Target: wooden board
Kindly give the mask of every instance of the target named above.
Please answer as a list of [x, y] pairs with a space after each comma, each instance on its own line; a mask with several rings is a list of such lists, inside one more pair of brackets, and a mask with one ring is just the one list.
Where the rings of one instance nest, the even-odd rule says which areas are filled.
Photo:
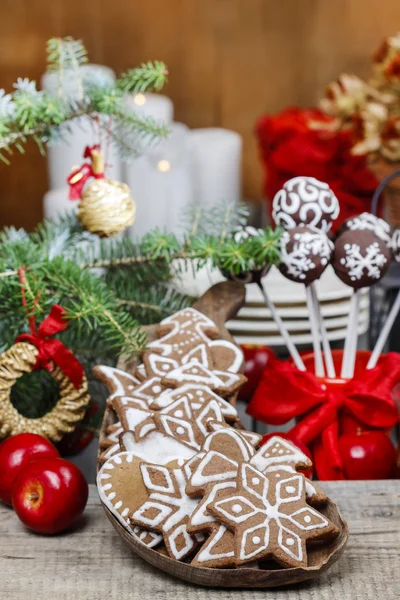
[[[174, 102], [176, 119], [194, 127], [219, 126], [237, 131], [243, 136], [244, 146], [243, 167], [244, 195], [257, 200], [261, 197], [262, 170], [253, 131], [255, 121], [263, 114], [280, 110], [287, 105], [314, 105], [326, 84], [344, 71], [366, 76], [370, 69], [370, 57], [382, 38], [397, 31], [400, 20], [400, 3], [396, 0], [387, 0], [383, 3], [369, 0], [185, 0], [130, 0], [116, 0], [109, 2], [70, 0], [1, 0], [0, 17], [3, 34], [0, 38], [1, 87], [9, 90], [19, 76], [38, 80], [45, 66], [45, 44], [48, 37], [70, 35], [84, 39], [92, 62], [109, 65], [118, 72], [146, 60], [159, 59], [166, 61], [170, 72], [170, 82], [165, 92]], [[10, 169], [0, 164], [0, 225], [33, 226], [42, 216], [42, 198], [46, 188], [46, 162], [33, 147], [26, 156], [16, 156]]]
[[101, 598], [109, 600], [174, 600], [182, 598], [193, 598], [197, 600], [300, 600], [398, 600], [400, 585], [400, 481], [366, 482], [324, 482], [324, 489], [339, 506], [344, 518], [348, 521], [351, 535], [343, 557], [327, 572], [317, 579], [285, 589], [277, 589], [270, 592], [263, 590], [232, 590], [203, 588], [178, 580], [155, 569], [133, 554], [108, 521], [100, 504], [95, 487], [91, 486], [88, 506], [81, 521], [72, 532], [50, 537], [35, 535], [27, 531], [10, 509], [0, 506], [1, 545], [0, 550], [0, 600], [20, 600], [27, 598], [46, 600], [97, 600]]

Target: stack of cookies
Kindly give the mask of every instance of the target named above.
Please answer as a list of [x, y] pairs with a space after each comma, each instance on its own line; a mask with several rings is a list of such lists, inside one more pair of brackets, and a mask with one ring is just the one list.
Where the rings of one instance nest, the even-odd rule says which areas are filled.
[[261, 435], [242, 430], [234, 404], [237, 392], [245, 379], [240, 373], [243, 360], [241, 351], [232, 343], [219, 339], [219, 331], [213, 322], [200, 312], [190, 308], [181, 311], [161, 322], [157, 330], [158, 337], [143, 354], [141, 363], [132, 375], [103, 365], [95, 368], [96, 375], [107, 384], [111, 394], [107, 402], [115, 414], [115, 423], [110, 426], [102, 443], [97, 483], [101, 500], [132, 536], [140, 543], [180, 561], [184, 561], [196, 566], [214, 568], [246, 566], [257, 567], [269, 560], [284, 567], [307, 566], [307, 545], [316, 541], [320, 543], [337, 535], [338, 528], [316, 509], [328, 500], [323, 492], [300, 472], [312, 466], [310, 460], [288, 441], [275, 436], [259, 449]]

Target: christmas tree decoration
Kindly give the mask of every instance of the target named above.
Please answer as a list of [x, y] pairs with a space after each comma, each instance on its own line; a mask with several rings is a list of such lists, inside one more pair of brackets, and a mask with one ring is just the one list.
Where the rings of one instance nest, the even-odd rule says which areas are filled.
[[[96, 145], [85, 149], [84, 158], [90, 158], [91, 163], [84, 163], [79, 169], [74, 169], [68, 179], [70, 187], [70, 200], [80, 199], [77, 217], [85, 229], [102, 237], [112, 237], [122, 232], [134, 222], [136, 209], [134, 201], [131, 196], [129, 187], [125, 184], [104, 177], [104, 159], [100, 147]], [[85, 184], [91, 176], [95, 179]]]
[[[40, 347], [24, 342], [18, 342], [9, 349], [0, 355], [0, 437], [4, 437], [21, 433], [35, 433], [43, 436], [53, 441], [59, 441], [65, 433], [73, 431], [76, 424], [84, 417], [90, 397], [88, 393], [87, 382], [83, 369], [74, 356], [57, 340], [46, 340], [42, 337], [38, 343]], [[44, 365], [48, 368], [54, 368], [50, 363], [52, 359], [61, 366], [55, 366], [52, 375], [60, 390], [59, 399], [53, 409], [43, 416], [35, 419], [28, 418], [19, 413], [11, 402], [10, 391], [16, 380], [23, 375], [30, 372], [34, 369]], [[46, 349], [46, 341], [51, 342]], [[56, 355], [51, 356], [54, 350]]]

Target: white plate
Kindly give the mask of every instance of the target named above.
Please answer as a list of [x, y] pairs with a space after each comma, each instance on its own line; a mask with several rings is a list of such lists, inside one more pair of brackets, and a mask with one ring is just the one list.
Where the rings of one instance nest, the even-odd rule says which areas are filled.
[[[274, 304], [285, 303], [293, 304], [306, 302], [305, 287], [303, 284], [293, 282], [285, 278], [276, 267], [272, 267], [269, 273], [263, 278], [262, 282], [267, 292]], [[335, 274], [332, 267], [329, 265], [316, 284], [318, 297], [321, 302], [350, 298], [354, 290], [343, 283]], [[250, 284], [246, 286], [246, 303], [254, 304], [258, 305], [263, 304], [261, 293], [256, 284]]]
[[[183, 271], [174, 278], [175, 284], [182, 292], [195, 297], [199, 297], [203, 294], [214, 284], [225, 280], [219, 270], [207, 266], [193, 274], [192, 269], [185, 270], [185, 261], [173, 261], [176, 269], [180, 267]], [[303, 284], [293, 282], [283, 277], [276, 267], [272, 267], [268, 274], [262, 280], [271, 299], [275, 304], [284, 303], [294, 304], [299, 303], [305, 304], [305, 288]], [[332, 267], [328, 267], [316, 283], [318, 296], [321, 302], [337, 300], [348, 298], [352, 295], [353, 289], [347, 286], [336, 277]], [[263, 306], [262, 296], [256, 284], [247, 284], [246, 289], [246, 303]]]
[[[227, 321], [226, 326], [232, 332], [240, 334], [245, 333], [253, 334], [273, 332], [278, 332], [277, 326], [273, 320], [253, 321], [238, 319]], [[301, 331], [306, 332], [310, 332], [310, 324], [308, 319], [298, 319], [294, 320], [286, 320], [285, 323], [286, 327], [289, 332]], [[348, 316], [333, 318], [328, 318], [324, 320], [326, 329], [329, 330], [346, 327], [348, 322]], [[369, 314], [367, 310], [359, 313], [359, 322], [369, 319]]]
[[[258, 344], [270, 346], [285, 346], [283, 338], [278, 335], [267, 335], [264, 334], [260, 335], [234, 335], [234, 339], [239, 344]], [[347, 332], [347, 328], [340, 328], [342, 329], [332, 330], [328, 332], [328, 337], [329, 341], [335, 341], [344, 340]], [[295, 335], [291, 336], [293, 341], [296, 345], [307, 345], [312, 346], [312, 338], [311, 334], [303, 334], [301, 335]], [[359, 324], [358, 329], [358, 335], [362, 335], [368, 330], [369, 320], [367, 320]]]
[[[335, 302], [321, 303], [321, 311], [324, 318], [326, 318], [343, 315], [349, 315], [350, 303], [348, 299]], [[236, 317], [257, 320], [271, 319], [271, 314], [269, 310], [266, 306], [253, 306], [245, 305], [239, 312]], [[303, 318], [308, 316], [308, 310], [305, 304], [294, 307], [292, 306], [287, 306], [277, 305], [278, 314], [283, 318]], [[369, 310], [369, 301], [368, 292], [360, 297], [360, 310]]]

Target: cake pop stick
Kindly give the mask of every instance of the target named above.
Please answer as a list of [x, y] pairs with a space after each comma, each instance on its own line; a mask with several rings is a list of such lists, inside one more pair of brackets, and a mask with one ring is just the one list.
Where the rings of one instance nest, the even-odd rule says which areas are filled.
[[297, 349], [294, 344], [292, 339], [274, 304], [267, 294], [265, 287], [260, 280], [256, 282], [263, 296], [266, 305], [269, 309], [274, 320], [286, 345], [290, 355], [297, 368], [302, 371], [306, 370], [304, 363]]
[[329, 378], [336, 378], [336, 373], [333, 361], [332, 353], [328, 338], [327, 332], [321, 310], [316, 288], [315, 281], [310, 286], [312, 292], [314, 305], [316, 307], [318, 323], [321, 337], [327, 374]]
[[326, 268], [330, 261], [333, 249], [333, 244], [324, 232], [315, 228], [300, 226], [284, 232], [280, 240], [281, 258], [280, 270], [284, 276], [293, 281], [305, 284], [306, 288], [306, 297], [313, 343], [315, 366], [315, 372], [317, 376], [324, 376], [324, 370], [321, 349], [320, 322], [317, 311], [311, 286], [321, 275]]
[[345, 283], [354, 289], [351, 301], [349, 320], [346, 336], [341, 374], [342, 378], [351, 378], [354, 374], [355, 357], [357, 348], [357, 332], [360, 289], [376, 284], [385, 274], [390, 262], [390, 251], [386, 242], [381, 239], [375, 232], [368, 229], [355, 228], [346, 230], [336, 238], [333, 262], [333, 267], [338, 277]]
[[[331, 228], [332, 222], [338, 217], [340, 209], [338, 199], [327, 184], [311, 177], [296, 177], [286, 182], [283, 187], [275, 196], [273, 202], [273, 217], [276, 223], [289, 230], [299, 226], [311, 226], [326, 232]], [[330, 346], [320, 308], [314, 284], [311, 283], [312, 296], [307, 300], [310, 308], [310, 316], [313, 315], [313, 325], [316, 318], [319, 332], [318, 337], [313, 334], [313, 343], [314, 351], [318, 364], [320, 351], [318, 349], [321, 338], [329, 377], [334, 377], [335, 373]], [[315, 332], [316, 328], [310, 323], [311, 329]]]
[[[265, 303], [270, 312], [287, 347], [289, 353], [294, 363], [299, 370], [303, 371], [307, 370], [283, 321], [279, 315], [277, 310], [273, 302], [270, 298], [262, 282], [262, 278], [268, 273], [271, 265], [267, 264], [261, 269], [255, 269], [245, 272], [241, 272], [237, 275], [223, 271], [223, 275], [228, 278], [245, 284], [250, 283], [256, 283], [262, 294]], [[258, 231], [252, 227], [245, 227], [235, 233], [235, 241], [239, 241], [244, 240], [251, 236], [257, 235]]]
[[[400, 290], [397, 295], [381, 331], [367, 365], [367, 369], [371, 369], [375, 367], [383, 350], [391, 330], [400, 310]], [[396, 262], [400, 262], [400, 229], [396, 229], [393, 234], [391, 244], [393, 256]]]

